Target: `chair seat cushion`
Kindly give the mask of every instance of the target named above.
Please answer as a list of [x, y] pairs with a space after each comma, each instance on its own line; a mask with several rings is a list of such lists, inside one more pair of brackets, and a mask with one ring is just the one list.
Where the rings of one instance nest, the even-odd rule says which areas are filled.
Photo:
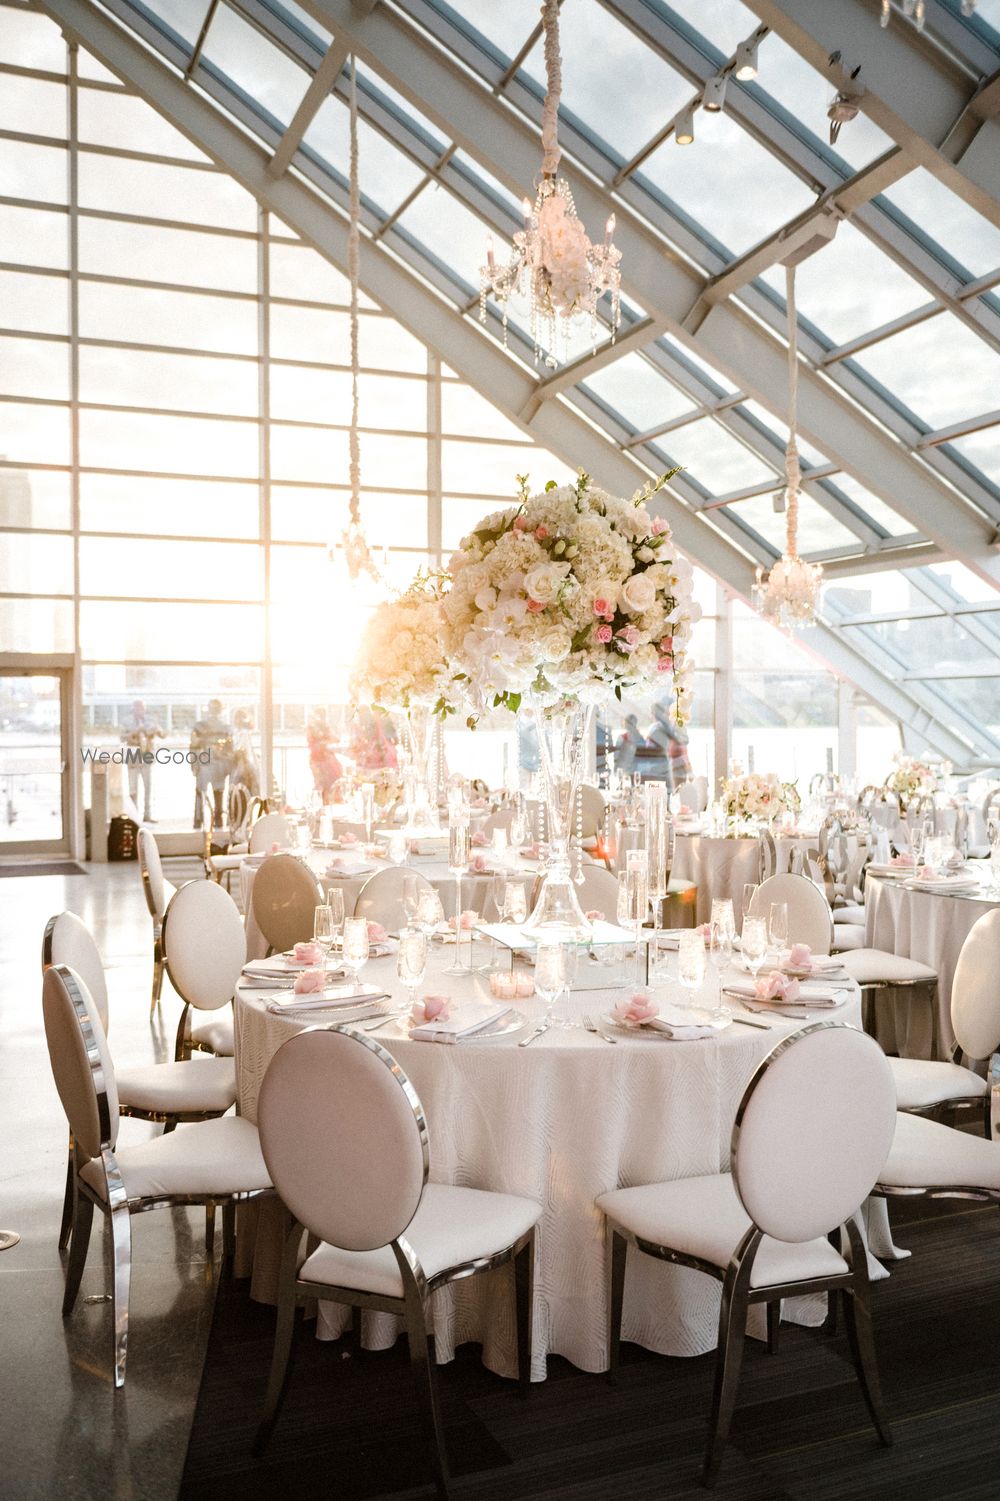
[[[257, 1127], [243, 1117], [225, 1116], [203, 1122], [179, 1126], [175, 1131], [137, 1144], [116, 1148], [115, 1154], [129, 1199], [191, 1194], [209, 1196], [264, 1189], [272, 1186], [260, 1148]], [[105, 1193], [104, 1173], [99, 1159], [92, 1160], [82, 1170], [81, 1179], [103, 1198]]]
[[921, 983], [930, 984], [937, 980], [936, 971], [917, 961], [874, 948], [862, 948], [844, 954], [843, 963], [845, 969], [859, 985], [883, 983], [887, 985]]
[[849, 904], [834, 909], [833, 914], [834, 924], [864, 925], [866, 918], [866, 914], [864, 906], [857, 904]]
[[[496, 1253], [509, 1247], [536, 1224], [542, 1211], [538, 1203], [525, 1198], [455, 1186], [427, 1184], [417, 1212], [403, 1236], [415, 1252], [429, 1280], [441, 1272]], [[343, 1251], [324, 1242], [307, 1259], [299, 1273], [301, 1279], [392, 1297], [403, 1297], [403, 1287], [393, 1250], [388, 1246], [368, 1252]]]
[[879, 1176], [879, 1183], [893, 1187], [955, 1187], [1000, 1189], [1000, 1144], [922, 1117], [899, 1113], [891, 1150]]
[[226, 1111], [236, 1100], [235, 1066], [232, 1057], [203, 1057], [187, 1061], [115, 1070], [120, 1105], [159, 1113], [205, 1111]]
[[[234, 1057], [234, 1031], [232, 1009], [227, 1007], [217, 1012], [206, 1013], [203, 1020], [193, 1020], [190, 1029], [191, 1042], [207, 1048], [220, 1057], [229, 1058]], [[192, 1013], [196, 1018], [198, 1013]]]
[[214, 871], [223, 872], [239, 870], [246, 857], [246, 853], [211, 854], [209, 863]]
[[954, 1063], [910, 1058], [888, 1057], [896, 1088], [897, 1108], [902, 1111], [925, 1108], [955, 1099], [983, 1097], [988, 1093], [988, 1082], [969, 1069]]
[[[704, 1260], [725, 1269], [751, 1222], [738, 1197], [730, 1174], [717, 1174], [613, 1191], [599, 1196], [597, 1204], [607, 1217], [640, 1239]], [[751, 1287], [762, 1287], [843, 1274], [849, 1270], [846, 1262], [824, 1237], [795, 1245], [764, 1236], [751, 1271]]]
[[831, 952], [842, 953], [862, 949], [865, 945], [865, 927], [861, 924], [835, 923], [831, 943]]

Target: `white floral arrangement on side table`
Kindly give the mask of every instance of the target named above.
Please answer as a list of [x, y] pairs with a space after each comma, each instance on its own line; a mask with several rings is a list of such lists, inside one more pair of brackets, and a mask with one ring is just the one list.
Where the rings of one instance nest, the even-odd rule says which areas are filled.
[[451, 711], [450, 695], [453, 673], [442, 640], [441, 596], [433, 582], [419, 576], [401, 596], [382, 601], [375, 607], [361, 638], [350, 683], [351, 696], [378, 709], [391, 710], [429, 709], [442, 717]]
[[542, 708], [571, 697], [583, 704], [603, 703], [611, 693], [671, 684], [675, 692], [674, 716], [680, 725], [688, 718], [691, 696], [689, 646], [692, 630], [702, 611], [692, 598], [692, 566], [677, 553], [668, 523], [651, 515], [646, 503], [671, 475], [649, 484], [629, 501], [607, 493], [581, 471], [576, 484], [551, 485], [531, 496], [522, 476], [520, 504], [488, 515], [461, 543], [449, 563], [450, 587], [442, 599], [445, 647], [466, 678], [464, 688], [475, 706], [501, 705], [515, 712], [524, 693]]
[[724, 812], [728, 818], [769, 823], [786, 812], [798, 813], [802, 800], [794, 783], [780, 783], [775, 776], [756, 773], [746, 773], [723, 780], [721, 792], [721, 800]]

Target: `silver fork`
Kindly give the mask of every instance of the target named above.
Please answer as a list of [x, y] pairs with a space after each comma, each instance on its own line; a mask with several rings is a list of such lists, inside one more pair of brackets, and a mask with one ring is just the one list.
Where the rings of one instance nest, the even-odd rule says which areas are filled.
[[617, 1045], [617, 1039], [606, 1033], [598, 1027], [590, 1015], [584, 1015], [582, 1018], [582, 1024], [586, 1030], [599, 1036], [606, 1042], [613, 1045]]
[[397, 1019], [406, 1013], [403, 1009], [386, 1014], [381, 1014], [373, 1021], [369, 1021], [365, 1024], [360, 1025], [355, 1029], [367, 1032], [373, 1032], [389, 1022]]

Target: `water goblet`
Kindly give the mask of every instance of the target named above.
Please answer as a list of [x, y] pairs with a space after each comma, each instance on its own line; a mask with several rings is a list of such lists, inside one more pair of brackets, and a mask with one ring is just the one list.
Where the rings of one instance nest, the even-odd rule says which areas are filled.
[[742, 890], [741, 906], [741, 910], [744, 920], [750, 911], [751, 904], [758, 887], [757, 883], [744, 883]]
[[701, 989], [705, 978], [706, 960], [704, 939], [699, 929], [690, 929], [681, 933], [678, 948], [678, 978], [682, 987], [689, 993], [686, 1005], [692, 1005], [694, 994]]
[[345, 920], [343, 943], [343, 962], [353, 985], [358, 986], [360, 972], [369, 958], [370, 951], [367, 918], [351, 917]]
[[425, 930], [429, 935], [438, 929], [444, 920], [443, 908], [439, 894], [432, 887], [424, 886], [418, 891], [417, 904], [416, 924]]
[[526, 890], [523, 882], [516, 880], [509, 880], [506, 885], [504, 901], [501, 915], [503, 920], [518, 926], [525, 922], [527, 915], [527, 899]]
[[467, 820], [453, 817], [449, 825], [448, 869], [455, 878], [455, 956], [453, 964], [446, 968], [445, 973], [458, 974], [465, 972], [461, 963], [462, 915], [462, 878], [468, 869], [471, 849], [469, 824]]
[[344, 894], [343, 889], [337, 885], [327, 888], [325, 905], [330, 908], [332, 929], [331, 948], [335, 948], [342, 938], [345, 915]]
[[777, 957], [787, 945], [788, 937], [788, 908], [786, 902], [770, 903], [768, 919], [768, 939]]
[[333, 912], [329, 904], [316, 904], [314, 911], [313, 941], [321, 950], [323, 957], [323, 969], [327, 968], [330, 951], [333, 945], [335, 934]]
[[417, 990], [424, 980], [426, 972], [428, 949], [428, 935], [421, 928], [414, 926], [405, 926], [400, 930], [396, 967], [397, 976], [408, 992], [408, 1001], [411, 1011], [416, 1000]]
[[731, 898], [713, 898], [711, 910], [711, 928], [717, 937], [713, 942], [713, 951], [717, 948], [723, 962], [728, 962], [731, 957], [735, 935], [735, 920], [733, 904]]
[[555, 1001], [565, 985], [565, 960], [564, 945], [558, 942], [541, 942], [536, 949], [534, 983], [536, 992], [546, 1004], [546, 1008], [544, 1020], [551, 1026]]
[[764, 917], [748, 916], [744, 918], [741, 940], [741, 952], [748, 969], [756, 977], [764, 961], [768, 947], [767, 926]]
[[408, 852], [408, 837], [401, 829], [393, 832], [388, 841], [387, 850], [389, 858], [393, 865], [398, 868], [405, 864]]

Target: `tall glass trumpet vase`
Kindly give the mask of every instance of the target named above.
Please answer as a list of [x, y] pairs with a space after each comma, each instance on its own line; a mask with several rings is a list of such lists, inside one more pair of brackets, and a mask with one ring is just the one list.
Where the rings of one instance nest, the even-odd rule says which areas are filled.
[[587, 747], [593, 732], [593, 707], [565, 701], [548, 709], [534, 706], [538, 733], [540, 782], [547, 816], [548, 852], [544, 863], [542, 884], [532, 912], [525, 925], [527, 931], [588, 940], [592, 929], [581, 908], [572, 874], [569, 849], [577, 791], [586, 760]]
[[405, 724], [407, 763], [405, 777], [405, 798], [401, 811], [403, 832], [413, 837], [441, 832], [436, 803], [437, 724], [430, 710], [422, 706], [412, 706], [406, 711]]
[[644, 786], [649, 898], [652, 904], [654, 927], [661, 926], [664, 902], [668, 894], [674, 851], [675, 830], [669, 807], [669, 788], [666, 782], [648, 780]]

